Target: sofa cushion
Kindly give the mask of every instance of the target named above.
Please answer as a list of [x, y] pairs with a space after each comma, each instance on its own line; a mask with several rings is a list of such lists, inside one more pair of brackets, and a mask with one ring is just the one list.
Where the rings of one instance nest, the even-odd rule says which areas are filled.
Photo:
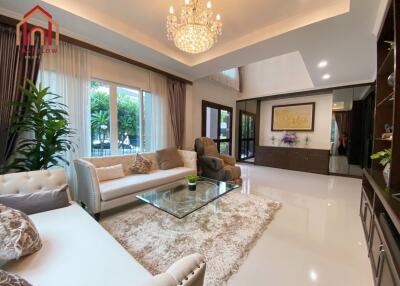
[[196, 171], [192, 169], [184, 167], [179, 167], [174, 169], [164, 170], [158, 170], [152, 171], [148, 174], [140, 174], [127, 176], [119, 179], [102, 182], [100, 184], [100, 189], [101, 197], [103, 201], [111, 200], [116, 198], [139, 192], [150, 188], [154, 188], [159, 186], [165, 184], [184, 178], [188, 175], [196, 174]]
[[99, 182], [106, 181], [121, 178], [125, 176], [122, 164], [117, 164], [117, 165], [105, 167], [96, 168], [96, 171]]
[[184, 166], [184, 163], [177, 149], [173, 147], [174, 148], [168, 148], [157, 151], [157, 159], [161, 170], [166, 170], [170, 169]]
[[43, 242], [43, 248], [39, 251], [18, 261], [9, 263], [2, 267], [6, 271], [20, 275], [35, 286], [85, 286], [94, 285], [98, 286], [121, 285], [139, 285], [151, 277], [150, 273], [142, 266], [107, 232], [77, 204], [73, 203], [71, 206], [46, 212], [36, 214], [29, 216], [37, 227]]
[[32, 214], [69, 206], [68, 185], [64, 185], [64, 186], [52, 188], [52, 189], [25, 194], [0, 194], [0, 203], [11, 208], [18, 210], [26, 214]]
[[8, 260], [19, 259], [20, 257], [34, 253], [41, 249], [42, 243], [39, 234], [34, 225], [28, 216], [22, 212], [2, 205], [0, 205], [0, 260]]
[[150, 172], [151, 171], [152, 163], [150, 160], [148, 160], [143, 156], [139, 154], [137, 154], [134, 162], [132, 165], [131, 170], [133, 174], [146, 174]]
[[9, 273], [5, 271], [0, 269], [0, 285], [9, 286], [33, 286], [25, 280], [19, 276], [15, 274]]

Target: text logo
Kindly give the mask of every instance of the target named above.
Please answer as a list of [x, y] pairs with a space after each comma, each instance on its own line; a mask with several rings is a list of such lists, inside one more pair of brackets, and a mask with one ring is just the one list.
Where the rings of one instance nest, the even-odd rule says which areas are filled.
[[[16, 29], [16, 44], [24, 49], [24, 52], [28, 54], [32, 52], [33, 47], [35, 44], [35, 38], [38, 34], [40, 38], [40, 51], [43, 53], [56, 53], [59, 45], [59, 24], [53, 19], [51, 14], [38, 5], [37, 5], [24, 15], [22, 20], [17, 24]], [[31, 25], [29, 27], [28, 20], [36, 14], [42, 15], [47, 21], [47, 29], [46, 27]], [[55, 39], [53, 39], [53, 28], [55, 28]], [[21, 35], [21, 29], [22, 31], [22, 38]]]

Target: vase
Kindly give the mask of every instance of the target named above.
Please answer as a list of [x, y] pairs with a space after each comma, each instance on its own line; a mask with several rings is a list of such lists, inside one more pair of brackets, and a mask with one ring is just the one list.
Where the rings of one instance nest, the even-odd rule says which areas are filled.
[[392, 75], [391, 73], [387, 79], [387, 82], [390, 87], [394, 88], [395, 82], [395, 75], [393, 72]]
[[188, 182], [188, 189], [191, 191], [195, 191], [196, 189], [196, 187], [197, 183], [195, 182]]
[[387, 186], [389, 186], [390, 175], [391, 165], [390, 163], [386, 165], [383, 171], [384, 180], [385, 180]]

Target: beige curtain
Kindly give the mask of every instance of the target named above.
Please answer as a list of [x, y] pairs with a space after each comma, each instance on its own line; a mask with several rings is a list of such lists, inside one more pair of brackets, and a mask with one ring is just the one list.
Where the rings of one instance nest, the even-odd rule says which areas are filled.
[[180, 81], [173, 79], [168, 78], [167, 82], [168, 90], [168, 102], [170, 111], [172, 127], [175, 140], [175, 144], [178, 149], [182, 149], [184, 141], [185, 125], [186, 89], [186, 84]]

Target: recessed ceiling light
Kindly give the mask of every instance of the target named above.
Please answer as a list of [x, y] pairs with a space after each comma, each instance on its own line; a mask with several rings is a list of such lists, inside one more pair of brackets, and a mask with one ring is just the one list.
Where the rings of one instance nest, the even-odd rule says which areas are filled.
[[318, 276], [316, 272], [313, 270], [311, 270], [309, 274], [309, 276], [312, 282], [316, 282], [318, 280]]
[[322, 77], [322, 79], [326, 80], [330, 78], [332, 76], [329, 74], [324, 74]]
[[318, 66], [319, 68], [323, 68], [327, 66], [328, 64], [328, 62], [324, 60], [320, 62], [319, 62]]

